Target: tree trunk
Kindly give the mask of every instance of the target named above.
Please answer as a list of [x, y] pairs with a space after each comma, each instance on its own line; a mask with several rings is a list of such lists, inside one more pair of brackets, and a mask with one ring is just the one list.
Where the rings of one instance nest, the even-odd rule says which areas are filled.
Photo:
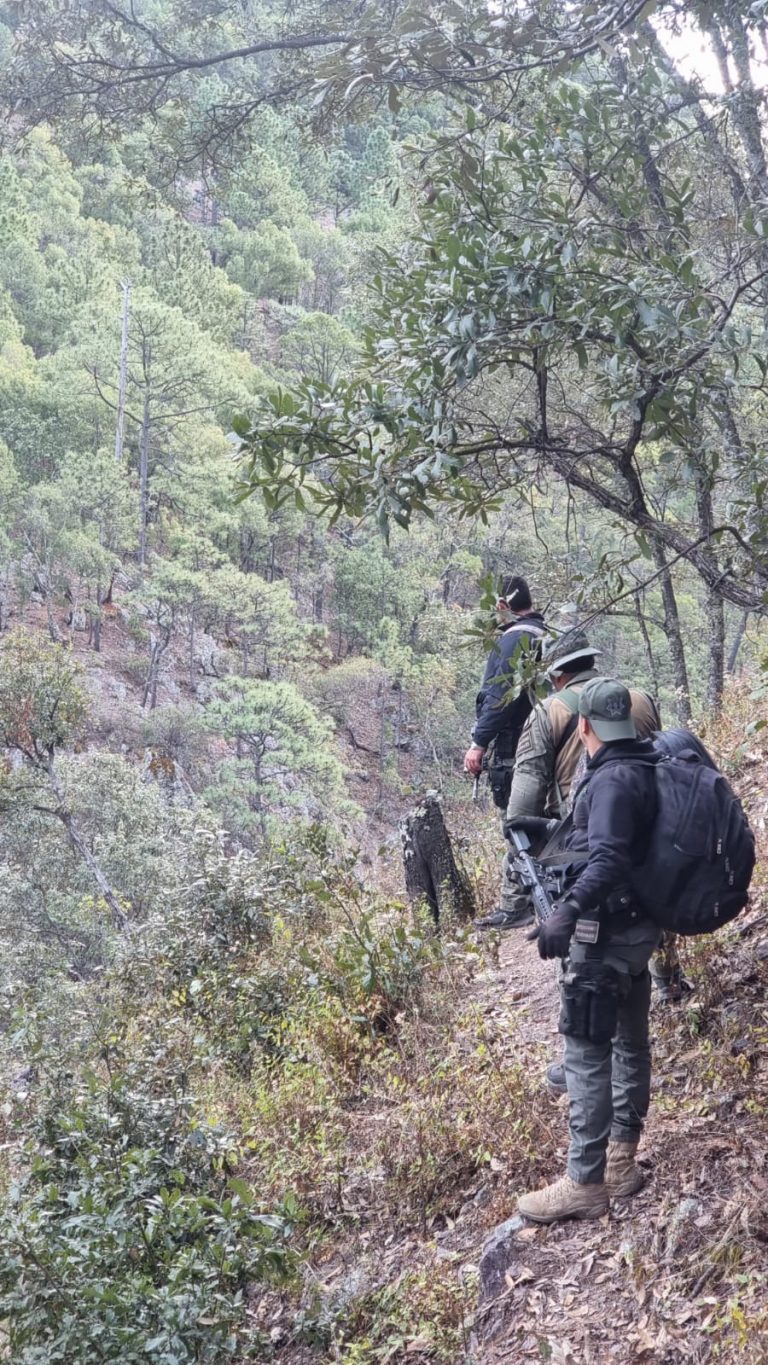
[[265, 841], [267, 837], [267, 822], [262, 793], [262, 762], [263, 754], [260, 750], [253, 754], [254, 776], [257, 790], [253, 798], [253, 808], [258, 817], [261, 836]]
[[728, 675], [733, 675], [736, 669], [737, 658], [745, 635], [749, 617], [749, 613], [746, 610], [741, 616], [729, 653], [726, 667]]
[[148, 512], [148, 461], [150, 437], [150, 409], [149, 390], [147, 389], [144, 396], [143, 412], [140, 436], [140, 468], [139, 472], [140, 492], [140, 514], [139, 561], [141, 568], [146, 565], [146, 547]]
[[48, 632], [51, 640], [56, 643], [60, 643], [60, 635], [54, 618], [51, 593], [46, 589], [45, 594], [46, 616], [47, 620]]
[[191, 605], [189, 620], [188, 659], [188, 679], [190, 691], [194, 693], [195, 683], [195, 638], [196, 616], [195, 607]]
[[115, 893], [96, 858], [88, 847], [77, 826], [74, 816], [66, 808], [60, 786], [51, 760], [47, 765], [47, 772], [50, 785], [58, 803], [56, 814], [64, 826], [73, 849], [83, 861], [110, 911], [114, 927], [123, 931], [127, 926], [128, 921]]
[[678, 718], [682, 725], [686, 725], [692, 720], [690, 692], [685, 654], [678, 609], [671, 573], [667, 565], [664, 545], [659, 539], [652, 538], [651, 543], [656, 566], [660, 571], [660, 583], [664, 612], [664, 631], [669, 645], [676, 691], [676, 706]]
[[131, 293], [131, 280], [122, 280], [121, 285], [123, 297], [122, 304], [121, 342], [119, 364], [118, 397], [114, 456], [116, 463], [122, 464], [124, 441], [125, 407], [127, 380], [130, 307]]
[[658, 675], [650, 637], [646, 624], [639, 596], [635, 595], [633, 599], [638, 626], [642, 637], [649, 671], [654, 698], [658, 701], [660, 692]]
[[121, 908], [116, 896], [98, 862], [83, 839], [71, 814], [64, 810], [60, 810], [57, 815], [64, 825], [73, 848], [84, 862], [110, 911], [115, 929], [125, 930], [127, 924], [127, 917]]
[[92, 644], [94, 652], [101, 653], [101, 633], [102, 619], [101, 615], [102, 605], [102, 597], [101, 584], [97, 582], [96, 591], [96, 611], [92, 618]]
[[456, 861], [437, 794], [430, 791], [405, 820], [401, 830], [406, 890], [411, 901], [425, 900], [436, 923], [447, 913], [466, 919], [474, 918], [477, 912], [474, 895], [466, 874]]
[[[708, 676], [706, 702], [709, 712], [718, 713], [721, 708], [724, 685], [725, 645], [725, 629], [724, 606], [722, 595], [713, 586], [707, 594], [707, 618], [709, 626], [708, 655]], [[712, 503], [712, 474], [704, 457], [699, 454], [693, 457], [695, 468], [695, 482], [698, 519], [701, 533], [709, 538], [703, 548], [714, 569], [720, 568], [714, 551], [712, 538], [715, 524], [714, 511]]]
[[157, 696], [162, 656], [168, 648], [173, 632], [174, 621], [172, 620], [170, 625], [165, 629], [161, 637], [157, 636], [150, 632], [150, 661], [142, 699], [142, 707], [146, 707], [149, 701], [150, 709], [155, 709], [157, 702]]
[[707, 616], [710, 633], [708, 645], [708, 665], [707, 708], [714, 713], [719, 713], [721, 708], [724, 685], [725, 657], [725, 627], [723, 598], [715, 593], [709, 593], [707, 605]]

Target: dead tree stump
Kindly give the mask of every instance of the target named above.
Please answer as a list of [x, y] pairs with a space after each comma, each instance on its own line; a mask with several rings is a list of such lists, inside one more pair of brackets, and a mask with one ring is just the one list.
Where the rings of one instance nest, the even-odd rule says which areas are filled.
[[406, 891], [411, 900], [425, 900], [437, 925], [443, 913], [452, 913], [463, 919], [475, 918], [477, 911], [474, 894], [466, 874], [457, 862], [451, 844], [438, 794], [431, 790], [407, 817], [401, 828]]

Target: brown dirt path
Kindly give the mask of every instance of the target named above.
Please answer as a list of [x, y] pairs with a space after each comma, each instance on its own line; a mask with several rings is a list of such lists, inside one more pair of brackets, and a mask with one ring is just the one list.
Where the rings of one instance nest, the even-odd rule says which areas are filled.
[[[768, 1077], [754, 1030], [765, 998], [758, 935], [745, 925], [716, 956], [712, 975], [684, 1007], [653, 1008], [655, 1077], [651, 1112], [640, 1155], [649, 1172], [648, 1186], [633, 1200], [616, 1202], [608, 1216], [594, 1222], [523, 1228], [517, 1236], [505, 1294], [478, 1320], [476, 1364], [483, 1365], [544, 1360], [577, 1365], [675, 1365], [679, 1362], [768, 1361], [768, 1341], [748, 1348], [750, 1316], [765, 1329], [764, 1269], [768, 1219], [764, 1209], [768, 1176], [765, 1111], [760, 1100]], [[486, 972], [481, 985], [487, 1008], [530, 1054], [532, 1065], [542, 1068], [542, 1041], [549, 1059], [559, 1056], [553, 971], [519, 929], [502, 936], [497, 970]], [[705, 1005], [734, 1043], [716, 1049], [697, 1033]], [[563, 1125], [554, 1168], [541, 1170], [541, 1184], [562, 1172], [567, 1138], [567, 1100], [561, 1101], [552, 1120]], [[701, 999], [714, 988], [722, 990], [721, 1001]]]

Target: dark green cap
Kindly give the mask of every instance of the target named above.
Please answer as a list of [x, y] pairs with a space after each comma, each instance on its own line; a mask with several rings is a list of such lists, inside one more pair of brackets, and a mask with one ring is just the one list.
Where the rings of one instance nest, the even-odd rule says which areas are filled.
[[623, 739], [634, 739], [638, 736], [631, 712], [631, 696], [627, 688], [615, 679], [599, 677], [586, 682], [579, 695], [579, 714], [588, 719], [597, 737], [606, 742]]

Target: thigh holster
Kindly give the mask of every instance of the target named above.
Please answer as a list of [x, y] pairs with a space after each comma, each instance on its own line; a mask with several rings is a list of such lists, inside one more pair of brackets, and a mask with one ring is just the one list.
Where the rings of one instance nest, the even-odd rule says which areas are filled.
[[567, 972], [561, 984], [561, 1007], [558, 1028], [562, 1034], [596, 1043], [610, 1042], [617, 1030], [620, 977], [616, 970], [599, 962], [584, 962]]

